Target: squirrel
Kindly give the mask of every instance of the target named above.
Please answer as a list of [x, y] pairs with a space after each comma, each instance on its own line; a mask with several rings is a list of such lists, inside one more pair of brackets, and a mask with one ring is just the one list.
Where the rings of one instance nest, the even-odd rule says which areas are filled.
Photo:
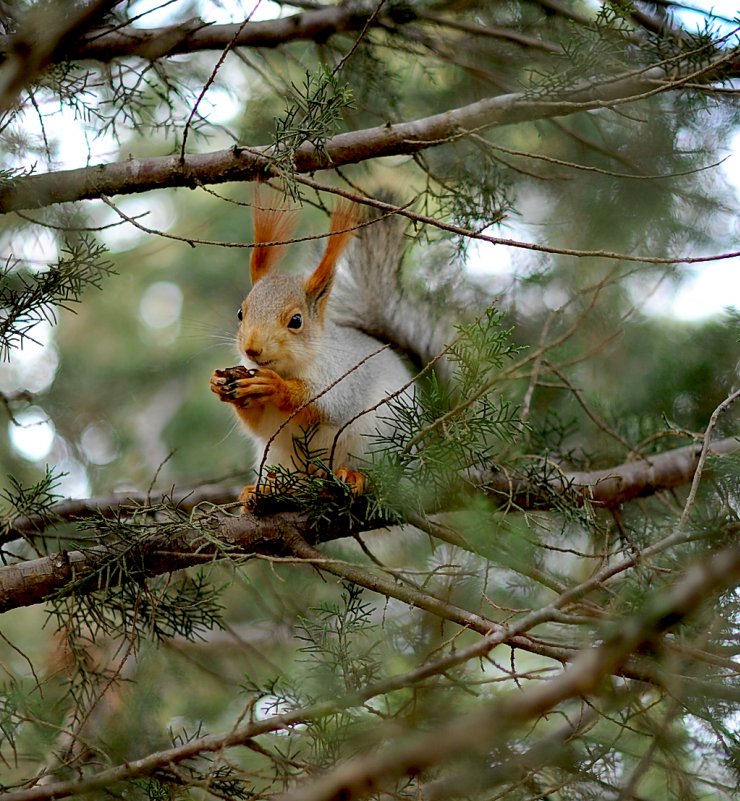
[[[416, 403], [412, 370], [399, 352], [383, 344], [391, 336], [401, 348], [412, 347], [415, 321], [398, 288], [403, 255], [404, 226], [401, 220], [391, 215], [363, 227], [347, 260], [348, 269], [336, 294], [339, 302], [332, 310], [329, 303], [336, 285], [339, 260], [348, 247], [360, 220], [357, 208], [342, 200], [332, 214], [328, 241], [317, 266], [306, 278], [278, 273], [275, 269], [284, 248], [265, 244], [289, 240], [295, 216], [284, 208], [266, 208], [257, 200], [253, 215], [255, 245], [250, 259], [251, 289], [238, 310], [237, 346], [242, 365], [214, 372], [209, 387], [221, 400], [232, 405], [256, 447], [258, 472], [262, 465], [276, 465], [288, 471], [312, 472], [295, 447], [296, 440], [310, 436], [310, 448], [332, 462], [333, 473], [348, 484], [353, 495], [364, 493], [365, 477], [359, 470], [390, 412], [383, 402], [393, 396], [406, 403]], [[252, 505], [257, 494], [274, 492], [269, 471], [257, 486], [247, 485], [239, 496], [246, 509]], [[422, 354], [432, 346], [414, 344], [414, 351]]]

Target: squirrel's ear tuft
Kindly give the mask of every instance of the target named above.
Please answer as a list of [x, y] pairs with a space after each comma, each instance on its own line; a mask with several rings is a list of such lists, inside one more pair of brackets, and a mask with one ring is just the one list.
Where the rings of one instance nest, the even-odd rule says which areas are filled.
[[[273, 269], [283, 255], [287, 242], [291, 237], [296, 226], [296, 216], [294, 211], [286, 208], [275, 192], [266, 197], [258, 185], [253, 194], [253, 225], [255, 246], [252, 251], [250, 262], [250, 276], [253, 284], [266, 275]], [[286, 244], [265, 246], [261, 243], [282, 242]]]
[[338, 261], [354, 232], [359, 220], [359, 215], [357, 207], [349, 201], [340, 200], [332, 215], [329, 236], [324, 253], [317, 267], [307, 280], [305, 287], [307, 296], [314, 304], [321, 305], [328, 297], [336, 271]]

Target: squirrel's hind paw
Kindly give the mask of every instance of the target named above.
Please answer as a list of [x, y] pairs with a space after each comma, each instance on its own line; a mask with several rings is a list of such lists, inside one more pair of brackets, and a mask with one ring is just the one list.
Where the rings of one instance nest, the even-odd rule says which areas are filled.
[[[275, 472], [269, 472], [261, 483], [254, 485], [248, 485], [244, 487], [239, 496], [239, 500], [245, 513], [253, 512], [257, 506], [261, 497], [281, 495], [292, 490], [282, 485]], [[364, 494], [367, 482], [367, 478], [363, 473], [343, 467], [334, 471], [335, 477], [347, 485], [352, 496], [357, 497]]]
[[240, 493], [239, 500], [242, 505], [244, 512], [252, 512], [256, 507], [260, 496], [272, 495], [280, 492], [276, 485], [275, 481], [276, 477], [274, 473], [268, 473], [265, 481], [257, 485], [246, 485]]
[[364, 494], [367, 479], [363, 473], [351, 470], [345, 467], [341, 467], [334, 471], [336, 477], [348, 485], [352, 496], [359, 496]]

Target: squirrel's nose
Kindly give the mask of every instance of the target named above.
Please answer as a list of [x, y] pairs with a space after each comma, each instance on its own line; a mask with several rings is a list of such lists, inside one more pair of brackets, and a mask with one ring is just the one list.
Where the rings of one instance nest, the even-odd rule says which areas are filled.
[[246, 356], [250, 359], [255, 360], [261, 355], [262, 349], [247, 348], [245, 351]]

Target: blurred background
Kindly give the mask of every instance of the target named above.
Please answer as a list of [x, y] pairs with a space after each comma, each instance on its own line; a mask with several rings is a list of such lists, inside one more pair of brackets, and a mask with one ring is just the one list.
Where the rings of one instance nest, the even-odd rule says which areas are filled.
[[[493, 301], [525, 355], [554, 340], [536, 385], [525, 370], [512, 375], [500, 391], [530, 426], [519, 450], [577, 469], [599, 468], [686, 443], [705, 428], [714, 409], [739, 384], [740, 262], [737, 257], [686, 265], [669, 260], [739, 252], [740, 134], [733, 76], [716, 91], [688, 88], [608, 109], [500, 126], [417, 154], [352, 165], [317, 179], [352, 191], [390, 189], [414, 211], [497, 237], [587, 253], [576, 256], [469, 240], [421, 223], [409, 225], [408, 276], [439, 297], [464, 297], [473, 315]], [[0, 482], [7, 520], [18, 506], [17, 487], [34, 485], [52, 470], [52, 496], [85, 498], [105, 493], [248, 482], [253, 455], [230, 410], [208, 390], [211, 371], [235, 364], [236, 310], [248, 288], [251, 186], [225, 184], [61, 204], [0, 217], [0, 250], [11, 277], [38, 278], [77, 249], [97, 254], [106, 274], [77, 301], [46, 308], [0, 366], [0, 390], [6, 402], [0, 429]], [[240, 48], [214, 70], [219, 52], [194, 52], [152, 63], [139, 58], [60, 65], [34, 89], [33, 100], [4, 121], [2, 169], [42, 172], [180, 152], [184, 122], [189, 119], [188, 153], [288, 141], [311, 93], [342, 96], [322, 68], [342, 63], [339, 79], [352, 98], [319, 115], [313, 137], [429, 115], [505, 91], [555, 96], [573, 79], [596, 80], [692, 49], [737, 47], [735, 2], [652, 3], [440, 2], [389, 2], [394, 18], [358, 45], [340, 35], [318, 43], [296, 41], [275, 49]], [[322, 582], [311, 569], [257, 561], [244, 565], [218, 564], [169, 579], [182, 598], [206, 598], [196, 637], [152, 635], [150, 645], [109, 640], [96, 629], [91, 606], [30, 608], [3, 615], [3, 633], [20, 648], [0, 645], [3, 664], [29, 698], [35, 699], [28, 664], [38, 665], [46, 695], [22, 744], [32, 765], [54, 760], [75, 692], [91, 685], [65, 676], [77, 655], [68, 643], [89, 637], [93, 661], [127, 681], [107, 687], [83, 725], [104, 764], [229, 726], [248, 707], [257, 715], [345, 691], [374, 677], [406, 669], [478, 637], [389, 598], [370, 605], [349, 586]], [[576, 583], [594, 566], [581, 552], [539, 552], [540, 538], [567, 536], [569, 548], [637, 548], [674, 525], [680, 506], [674, 496], [606, 521], [555, 515], [493, 517], [498, 551], [475, 556], [413, 532], [380, 534], [372, 551], [387, 565], [425, 573], [433, 590], [463, 606], [502, 617], [546, 603], [550, 590], [521, 568], [526, 560]], [[199, 18], [215, 24], [277, 18], [314, 5], [230, 0], [140, 0], [119, 3], [115, 13], [143, 29]], [[711, 698], [688, 723], [675, 722], [675, 754], [695, 747], [692, 769], [722, 749], [708, 744], [709, 719], [737, 732], [736, 711]], [[537, 656], [500, 650], [481, 670], [484, 694], [512, 672], [551, 671], [554, 663]], [[325, 233], [332, 197], [289, 182], [302, 209], [297, 238]], [[356, 735], [309, 731], [316, 765], [325, 766], [362, 741], [364, 722]], [[353, 633], [350, 661], [357, 670], [337, 689], [326, 631], [339, 631], [339, 620]], [[647, 746], [644, 731], [625, 730], [623, 762], [591, 767], [614, 784]], [[425, 726], [476, 704], [476, 696], [429, 692]], [[642, 51], [632, 39], [634, 9], [686, 32], [677, 41], [648, 32]], [[10, 552], [24, 558], [102, 534], [61, 532], [41, 544], [14, 544]], [[721, 797], [734, 777], [712, 766], [695, 797]], [[638, 575], [612, 611], [638, 608], [654, 579]], [[317, 244], [293, 244], [285, 265], [304, 273], [315, 264]], [[645, 797], [660, 797], [675, 764], [667, 760], [650, 776]], [[358, 544], [347, 541], [332, 551], [344, 559], [365, 559]], [[736, 434], [737, 412], [721, 417], [716, 437]], [[251, 771], [270, 773], [251, 751], [238, 758]], [[574, 634], [575, 645], [596, 640], [598, 625]], [[614, 732], [606, 719], [593, 737], [603, 746]], [[294, 752], [285, 746], [285, 776]], [[553, 642], [567, 638], [553, 625]]]

